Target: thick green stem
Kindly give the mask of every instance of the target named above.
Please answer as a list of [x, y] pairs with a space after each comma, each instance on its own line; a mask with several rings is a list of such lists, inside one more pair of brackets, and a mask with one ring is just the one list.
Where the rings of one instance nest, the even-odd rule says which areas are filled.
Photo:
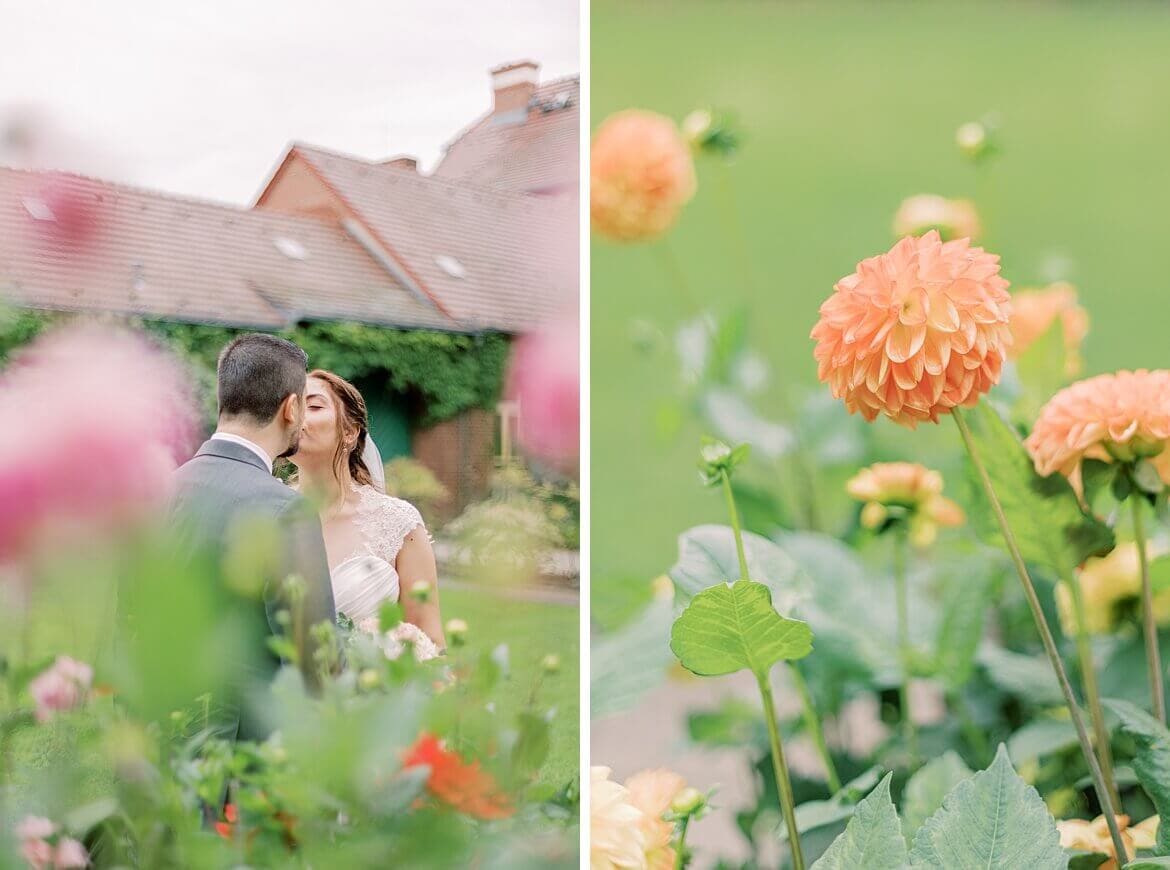
[[741, 580], [750, 580], [740, 524], [729, 474], [725, 468], [721, 471], [722, 481], [722, 487], [725, 495], [731, 524], [735, 540]]
[[821, 723], [807, 684], [796, 662], [791, 662], [790, 673], [802, 704], [804, 725], [812, 737], [826, 773], [827, 781], [831, 794], [836, 794], [843, 788], [828, 748]]
[[1151, 705], [1155, 716], [1162, 724], [1166, 724], [1166, 716], [1164, 694], [1164, 678], [1161, 663], [1157, 627], [1153, 610], [1152, 590], [1148, 562], [1140, 496], [1134, 494], [1130, 496], [1133, 507], [1133, 519], [1135, 542], [1138, 552], [1141, 576], [1143, 629], [1151, 694]]
[[783, 751], [776, 719], [772, 690], [766, 673], [757, 677], [769, 736], [773, 769], [778, 789], [782, 813], [787, 829], [794, 870], [804, 870], [805, 864], [795, 814], [795, 801], [787, 766]]
[[1113, 768], [1110, 736], [1105, 723], [1096, 676], [1084, 605], [1083, 594], [1078, 580], [1067, 571], [1064, 580], [1070, 591], [1077, 625], [1076, 641], [1085, 697], [1088, 704], [1104, 781], [1116, 805], [1120, 807], [1120, 797], [1116, 784]]
[[[840, 790], [841, 784], [826, 743], [821, 722], [806, 683], [795, 664], [790, 669], [802, 703], [804, 723], [813, 738], [825, 769], [831, 791], [834, 795]], [[722, 486], [725, 496], [736, 545], [740, 576], [740, 580], [751, 580], [736, 506], [728, 472], [725, 469], [722, 473]]]
[[1094, 750], [1034, 585], [987, 470], [980, 457], [962, 411], [957, 407], [951, 410], [966, 449], [977, 472], [1020, 580], [1043, 646], [1056, 675], [1094, 785], [1094, 790], [1109, 829], [1116, 856], [1128, 855], [1118, 827], [1112, 796], [1105, 785], [1100, 766]]
[[684, 870], [687, 864], [686, 855], [686, 837], [691, 816], [687, 815], [682, 818], [677, 842], [675, 850], [675, 859], [674, 866], [675, 870]]
[[900, 693], [903, 730], [912, 764], [918, 759], [917, 735], [912, 716], [909, 687], [912, 662], [912, 651], [909, 636], [909, 621], [906, 570], [907, 531], [905, 526], [900, 524], [894, 531], [894, 575], [897, 617], [898, 646], [901, 670]]

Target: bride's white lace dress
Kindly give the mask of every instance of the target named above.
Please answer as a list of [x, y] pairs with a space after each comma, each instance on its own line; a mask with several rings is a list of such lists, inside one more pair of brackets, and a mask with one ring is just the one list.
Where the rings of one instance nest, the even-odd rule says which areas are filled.
[[[377, 633], [381, 606], [387, 602], [397, 602], [400, 597], [400, 579], [395, 566], [397, 558], [407, 536], [416, 529], [425, 529], [424, 521], [416, 508], [404, 500], [386, 495], [367, 485], [353, 485], [359, 497], [354, 519], [358, 542], [353, 552], [337, 563], [331, 571], [331, 576], [336, 612], [348, 616], [359, 629]], [[422, 660], [435, 657], [438, 653], [437, 647], [425, 633], [412, 624], [404, 622], [381, 638], [381, 643], [389, 656], [396, 658], [402, 653], [404, 641], [411, 643], [416, 658]]]

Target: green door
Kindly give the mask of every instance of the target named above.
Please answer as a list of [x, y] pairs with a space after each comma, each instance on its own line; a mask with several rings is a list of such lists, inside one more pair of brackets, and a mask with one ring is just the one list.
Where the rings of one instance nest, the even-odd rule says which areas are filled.
[[384, 462], [396, 457], [411, 455], [411, 432], [408, 402], [402, 395], [388, 391], [383, 381], [364, 379], [354, 382], [366, 401], [371, 434]]

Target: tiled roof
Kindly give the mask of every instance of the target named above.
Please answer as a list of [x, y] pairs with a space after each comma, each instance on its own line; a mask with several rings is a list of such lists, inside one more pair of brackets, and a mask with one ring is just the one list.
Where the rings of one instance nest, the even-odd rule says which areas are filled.
[[577, 203], [566, 197], [540, 197], [481, 187], [461, 181], [419, 175], [412, 170], [376, 163], [299, 144], [292, 147], [357, 215], [390, 256], [455, 319], [469, 328], [519, 332], [549, 319], [576, 294], [578, 283]]
[[575, 76], [543, 83], [537, 87], [526, 119], [523, 123], [497, 124], [490, 113], [476, 121], [448, 146], [446, 153], [434, 172], [436, 177], [459, 178], [477, 184], [533, 193], [577, 191], [579, 176], [580, 102], [580, 79]]
[[[276, 329], [304, 319], [353, 320], [388, 326], [459, 329], [451, 319], [393, 279], [342, 227], [314, 219], [238, 208], [155, 193], [73, 175], [19, 171], [0, 167], [0, 296], [30, 307], [70, 310], [101, 310], [146, 317]], [[94, 227], [88, 236], [69, 245], [58, 236], [62, 225], [52, 214], [54, 206], [83, 212]]]

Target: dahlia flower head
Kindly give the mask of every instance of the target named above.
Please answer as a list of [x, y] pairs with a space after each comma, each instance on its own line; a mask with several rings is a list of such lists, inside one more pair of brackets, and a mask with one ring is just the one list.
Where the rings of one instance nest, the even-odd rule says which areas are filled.
[[621, 868], [644, 868], [646, 864], [645, 856], [646, 838], [642, 828], [644, 813], [630, 801], [630, 792], [619, 783], [610, 779], [611, 768], [596, 766], [591, 768], [590, 811], [590, 870], [617, 870]]
[[846, 491], [853, 498], [864, 503], [861, 518], [863, 527], [874, 529], [883, 525], [891, 516], [891, 508], [908, 511], [908, 525], [911, 542], [920, 547], [927, 547], [936, 540], [938, 527], [953, 527], [961, 525], [965, 519], [964, 512], [958, 504], [942, 495], [943, 479], [939, 472], [916, 463], [902, 462], [876, 463], [863, 469], [846, 483]]
[[[1122, 542], [1106, 555], [1087, 559], [1075, 574], [1084, 605], [1085, 627], [1088, 633], [1097, 635], [1110, 633], [1117, 625], [1125, 603], [1135, 602], [1141, 594], [1141, 579], [1139, 553], [1135, 542]], [[1076, 637], [1078, 628], [1071, 591], [1065, 583], [1056, 585], [1055, 599], [1062, 630], [1067, 637]], [[1157, 623], [1164, 625], [1170, 622], [1170, 589], [1153, 593], [1152, 610]], [[1150, 561], [1164, 555], [1164, 551], [1150, 542], [1147, 546], [1147, 556]]]
[[1081, 491], [1081, 472], [1083, 459], [1095, 459], [1107, 462], [1131, 462], [1141, 459], [1149, 459], [1164, 482], [1170, 483], [1170, 451], [1165, 450], [1170, 436], [1170, 370], [1136, 370], [1100, 375], [1077, 382], [1059, 392], [1042, 408], [1033, 430], [1025, 442], [1038, 473], [1045, 476], [1058, 471], [1068, 477], [1076, 490]]
[[1012, 309], [1009, 324], [1013, 340], [1009, 353], [1009, 359], [1018, 359], [1058, 321], [1062, 330], [1065, 353], [1065, 375], [1070, 378], [1077, 377], [1082, 367], [1080, 348], [1089, 328], [1088, 312], [1078, 304], [1076, 288], [1065, 282], [1056, 282], [1044, 288], [1023, 290], [1012, 294]]
[[1102, 854], [1110, 856], [1106, 862], [1099, 865], [1098, 870], [1117, 870], [1124, 863], [1135, 857], [1138, 849], [1146, 850], [1155, 848], [1159, 817], [1155, 815], [1131, 827], [1128, 815], [1115, 816], [1121, 835], [1121, 841], [1128, 854], [1118, 860], [1105, 817], [1100, 815], [1091, 821], [1076, 818], [1056, 822], [1060, 837], [1060, 844], [1063, 848]]
[[943, 240], [978, 237], [982, 231], [977, 211], [971, 201], [964, 199], [951, 199], [933, 194], [918, 194], [903, 200], [894, 216], [893, 227], [895, 236], [919, 236], [933, 229], [938, 231]]
[[913, 429], [921, 422], [935, 422], [956, 407], [970, 407], [999, 380], [1005, 355], [1010, 342], [1008, 282], [1000, 275], [999, 257], [972, 246], [967, 239], [944, 242], [934, 229], [920, 237], [905, 237], [887, 253], [860, 261], [855, 272], [841, 279], [820, 309], [820, 319], [812, 331], [819, 377], [852, 413], [860, 413], [869, 422], [882, 415]]
[[642, 110], [627, 110], [606, 118], [594, 136], [591, 149], [591, 216], [593, 228], [602, 235], [616, 241], [640, 241], [660, 236], [674, 224], [682, 208], [694, 195], [697, 185], [692, 153], [688, 144], [673, 121], [665, 116]]

